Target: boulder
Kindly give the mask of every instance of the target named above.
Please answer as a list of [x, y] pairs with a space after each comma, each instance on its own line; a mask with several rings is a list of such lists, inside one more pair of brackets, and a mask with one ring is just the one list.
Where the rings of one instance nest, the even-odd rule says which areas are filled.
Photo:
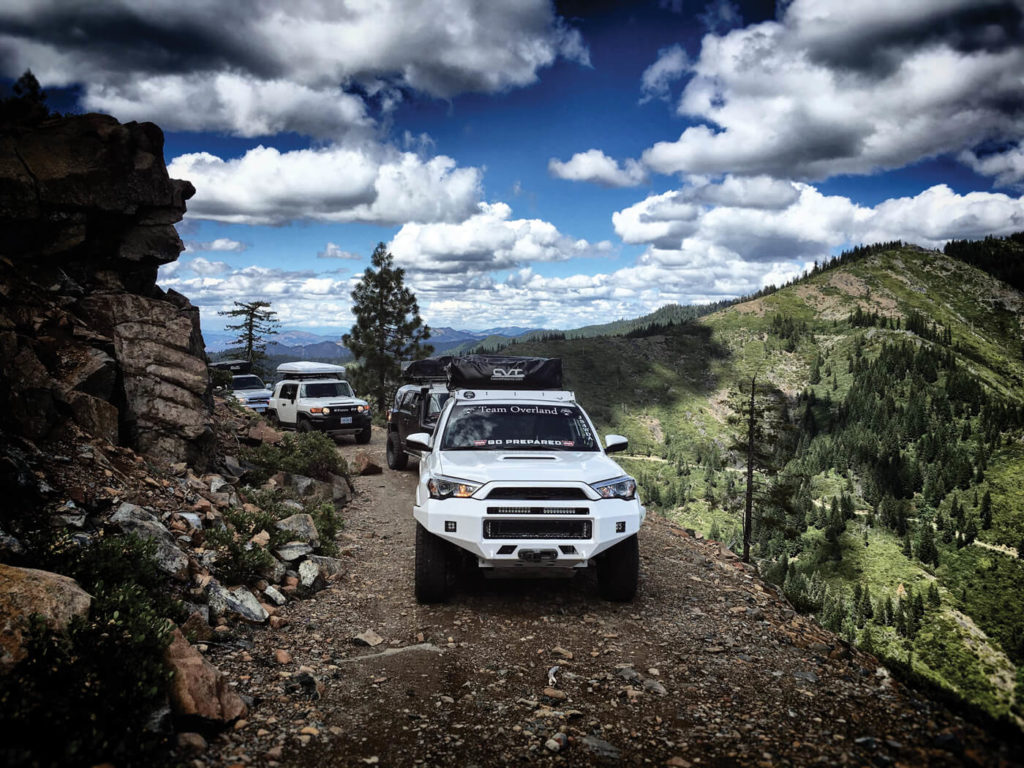
[[93, 599], [71, 578], [45, 571], [11, 566], [0, 564], [0, 673], [5, 672], [25, 657], [24, 632], [28, 629], [30, 615], [35, 614], [42, 616], [49, 628], [57, 630], [64, 630], [74, 617], [87, 615]]
[[233, 591], [227, 589], [215, 581], [211, 581], [207, 588], [207, 597], [211, 615], [215, 617], [228, 617], [233, 616], [254, 623], [262, 623], [266, 621], [269, 615], [252, 593], [244, 587], [240, 587]]
[[208, 724], [227, 724], [245, 716], [248, 710], [243, 700], [230, 686], [226, 677], [215, 667], [203, 658], [198, 651], [189, 644], [180, 630], [175, 629], [172, 634], [172, 640], [165, 654], [165, 660], [173, 672], [169, 694], [172, 709], [177, 717], [187, 721], [197, 719]]
[[283, 562], [290, 563], [300, 559], [312, 553], [313, 549], [308, 543], [300, 541], [292, 541], [283, 545], [276, 550], [277, 555]]
[[325, 578], [319, 566], [315, 563], [309, 560], [304, 560], [299, 566], [298, 570], [300, 585], [303, 590], [307, 592], [313, 592], [321, 590], [325, 583]]
[[333, 494], [330, 484], [316, 479], [300, 475], [290, 475], [290, 484], [298, 498], [307, 498], [318, 496], [325, 498], [330, 498]]
[[188, 580], [188, 558], [179, 547], [175, 538], [160, 521], [156, 516], [142, 508], [124, 501], [119, 507], [109, 521], [118, 526], [122, 532], [134, 534], [141, 538], [154, 540], [156, 544], [156, 558], [159, 568], [164, 572], [181, 581]]
[[280, 530], [289, 533], [292, 539], [305, 542], [315, 549], [320, 546], [320, 538], [314, 522], [312, 516], [307, 513], [300, 513], [284, 518], [274, 524]]
[[330, 579], [340, 577], [344, 575], [346, 571], [344, 561], [338, 558], [316, 555], [309, 555], [307, 561], [316, 564], [326, 579]]
[[364, 451], [360, 451], [355, 457], [352, 463], [352, 468], [355, 473], [362, 476], [381, 474], [383, 471], [379, 463], [373, 460], [368, 453]]

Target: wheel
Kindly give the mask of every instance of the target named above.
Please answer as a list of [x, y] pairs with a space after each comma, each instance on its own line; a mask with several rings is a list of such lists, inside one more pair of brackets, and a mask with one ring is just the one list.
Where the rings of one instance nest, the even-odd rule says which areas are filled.
[[355, 435], [356, 443], [365, 445], [370, 442], [372, 435], [372, 426], [367, 426], [361, 431]]
[[313, 430], [312, 424], [306, 419], [300, 419], [297, 424], [297, 431], [301, 433], [305, 433], [312, 432]]
[[453, 576], [450, 546], [447, 542], [426, 530], [423, 526], [417, 523], [416, 530], [415, 575], [415, 593], [417, 601], [421, 603], [436, 603], [445, 601], [449, 593], [449, 577]]
[[398, 432], [391, 432], [388, 436], [386, 448], [386, 455], [388, 467], [393, 470], [402, 470], [406, 468], [408, 461], [408, 456], [401, 448], [401, 441]]
[[633, 599], [637, 590], [639, 574], [639, 553], [637, 536], [634, 535], [616, 545], [598, 557], [597, 570], [599, 591], [603, 599], [616, 602], [627, 602]]

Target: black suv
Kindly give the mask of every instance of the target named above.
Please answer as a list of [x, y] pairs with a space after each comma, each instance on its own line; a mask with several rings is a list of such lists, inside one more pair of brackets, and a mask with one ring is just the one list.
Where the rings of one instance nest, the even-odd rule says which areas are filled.
[[407, 437], [411, 434], [419, 432], [432, 433], [444, 402], [448, 399], [449, 393], [444, 384], [434, 383], [429, 385], [417, 384], [406, 384], [399, 388], [395, 395], [394, 407], [387, 413], [387, 436], [386, 453], [388, 468], [395, 470], [403, 470], [407, 465], [409, 456], [420, 456], [418, 451], [410, 450], [406, 444]]

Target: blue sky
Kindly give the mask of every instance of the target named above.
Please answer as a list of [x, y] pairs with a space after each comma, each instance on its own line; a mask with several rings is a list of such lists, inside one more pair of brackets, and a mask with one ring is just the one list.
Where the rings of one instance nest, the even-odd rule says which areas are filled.
[[695, 0], [512, 2], [380, 0], [220, 3], [203, 0], [80, 3], [63, 0], [12, 0], [0, 8], [0, 75], [11, 80], [30, 67], [63, 108], [156, 122], [166, 133], [165, 155], [172, 176], [190, 179], [198, 190], [179, 229], [186, 251], [160, 273], [160, 285], [180, 290], [201, 308], [205, 330], [217, 331], [232, 300], [268, 299], [287, 328], [342, 334], [351, 322], [349, 294], [377, 242], [385, 242], [406, 273], [429, 325], [476, 329], [505, 325], [564, 328], [643, 314], [669, 302], [688, 303], [735, 297], [796, 276], [814, 262], [853, 244], [899, 239], [938, 249], [949, 239], [1024, 231], [1024, 0], [792, 0], [776, 3]]

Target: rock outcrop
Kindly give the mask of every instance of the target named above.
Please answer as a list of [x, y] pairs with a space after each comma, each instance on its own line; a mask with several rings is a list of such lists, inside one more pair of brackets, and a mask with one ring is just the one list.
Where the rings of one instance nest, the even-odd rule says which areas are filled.
[[59, 436], [61, 428], [72, 422], [85, 432], [162, 460], [205, 467], [213, 451], [210, 385], [205, 363], [198, 310], [183, 296], [156, 286], [157, 268], [176, 259], [183, 246], [174, 228], [195, 188], [187, 181], [170, 180], [163, 159], [163, 134], [154, 124], [120, 123], [111, 117], [96, 114], [48, 119], [33, 127], [0, 126], [0, 353], [5, 361], [0, 378], [0, 428], [36, 441]]

